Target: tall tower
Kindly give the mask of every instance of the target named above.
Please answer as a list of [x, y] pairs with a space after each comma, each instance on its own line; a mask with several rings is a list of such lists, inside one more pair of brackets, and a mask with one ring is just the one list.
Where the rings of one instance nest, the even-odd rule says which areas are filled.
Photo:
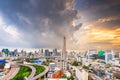
[[63, 44], [63, 51], [67, 52], [66, 51], [66, 37], [64, 35]]
[[62, 51], [61, 56], [57, 58], [56, 63], [57, 65], [56, 66], [61, 69], [66, 70], [67, 70], [67, 58], [66, 45], [66, 37], [64, 35], [63, 40], [63, 47]]
[[63, 41], [63, 45], [62, 54], [62, 58], [64, 61], [67, 57], [66, 48], [66, 37], [64, 35]]

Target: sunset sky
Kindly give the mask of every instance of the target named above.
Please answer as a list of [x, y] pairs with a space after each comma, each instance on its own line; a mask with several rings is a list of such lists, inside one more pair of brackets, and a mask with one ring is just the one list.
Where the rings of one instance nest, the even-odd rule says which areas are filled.
[[10, 47], [31, 48], [61, 48], [62, 46], [63, 36], [65, 35], [67, 38], [67, 49], [72, 50], [80, 50], [97, 49], [101, 49], [99, 50], [106, 49], [112, 49], [118, 51], [120, 51], [120, 0], [1, 0], [0, 3], [0, 46]]

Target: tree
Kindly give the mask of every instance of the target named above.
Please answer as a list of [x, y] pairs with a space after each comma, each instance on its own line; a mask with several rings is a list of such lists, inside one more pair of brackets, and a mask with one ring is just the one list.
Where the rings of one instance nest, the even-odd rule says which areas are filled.
[[78, 66], [78, 62], [76, 61], [74, 61], [72, 65], [77, 66]]

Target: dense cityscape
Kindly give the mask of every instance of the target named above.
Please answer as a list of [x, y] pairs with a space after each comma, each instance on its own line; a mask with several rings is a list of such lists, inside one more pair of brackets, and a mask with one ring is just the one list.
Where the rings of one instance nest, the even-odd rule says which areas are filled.
[[0, 0], [0, 80], [120, 80], [120, 0]]
[[9, 80], [7, 79], [14, 80], [119, 80], [120, 78], [120, 53], [116, 53], [112, 50], [102, 51], [98, 51], [95, 49], [89, 50], [83, 53], [71, 52], [67, 52], [66, 43], [66, 37], [64, 37], [63, 40], [63, 47], [62, 52], [58, 52], [58, 51], [56, 48], [51, 51], [48, 50], [50, 49], [44, 49], [46, 50], [41, 49], [37, 51], [31, 52], [27, 52], [23, 50], [22, 49], [20, 53], [16, 48], [14, 51], [9, 51], [9, 49], [2, 49], [2, 51], [0, 53], [0, 71], [1, 69], [0, 76], [1, 76], [0, 79], [3, 80]]

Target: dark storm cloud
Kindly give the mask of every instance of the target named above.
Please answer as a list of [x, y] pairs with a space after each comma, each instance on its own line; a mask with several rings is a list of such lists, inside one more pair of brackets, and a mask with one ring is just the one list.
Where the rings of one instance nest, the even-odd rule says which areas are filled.
[[[14, 24], [17, 28], [18, 29], [24, 34], [25, 34], [23, 38], [25, 41], [29, 41], [32, 45], [32, 47], [43, 47], [44, 43], [47, 46], [46, 44], [48, 44], [48, 48], [50, 46], [54, 47], [53, 46], [57, 47], [60, 46], [58, 42], [57, 41], [64, 35], [69, 36], [67, 37], [72, 37], [73, 33], [81, 27], [81, 24], [75, 27], [72, 27], [72, 23], [77, 17], [78, 11], [74, 9], [75, 2], [73, 1], [75, 0], [10, 0], [1, 0], [0, 5], [0, 11], [3, 13], [6, 20], [8, 24]], [[55, 42], [55, 44], [52, 43]]]
[[120, 4], [120, 0], [76, 0], [77, 2], [77, 3], [76, 7], [82, 11], [80, 12], [87, 12], [85, 13], [91, 15], [92, 16], [88, 16], [92, 19], [97, 19], [105, 17], [115, 16], [119, 16], [120, 12], [120, 6], [119, 8]]
[[94, 22], [100, 19], [111, 18], [116, 18], [118, 19], [114, 20], [107, 21], [103, 23], [99, 23], [95, 25], [97, 29], [97, 26], [104, 28], [111, 29], [119, 28], [120, 26], [120, 6], [119, 8], [120, 4], [120, 0], [76, 0], [77, 2], [76, 8], [80, 10], [83, 15], [85, 14], [85, 16], [84, 16], [87, 20], [88, 22], [92, 21], [90, 22]]

